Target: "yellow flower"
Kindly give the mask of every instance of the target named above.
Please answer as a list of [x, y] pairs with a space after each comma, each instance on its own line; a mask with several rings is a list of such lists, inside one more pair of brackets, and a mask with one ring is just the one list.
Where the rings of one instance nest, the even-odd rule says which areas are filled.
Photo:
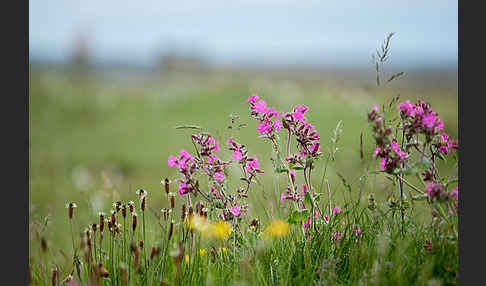
[[212, 224], [212, 235], [220, 239], [226, 239], [232, 232], [232, 228], [228, 226], [228, 225], [225, 221], [219, 220]]
[[199, 250], [200, 256], [201, 256], [205, 255], [207, 251], [205, 249], [201, 249]]
[[189, 263], [189, 255], [187, 254], [186, 253], [185, 258], [186, 263]]
[[195, 216], [190, 219], [188, 223], [190, 228], [199, 231], [203, 237], [215, 237], [219, 239], [225, 239], [232, 233], [232, 229], [225, 221], [219, 220], [215, 222], [211, 223], [203, 217], [199, 216]]
[[289, 223], [285, 222], [281, 220], [274, 220], [263, 232], [263, 238], [266, 239], [272, 238], [275, 236], [281, 237], [285, 235], [289, 232], [290, 227]]
[[227, 251], [226, 247], [218, 247], [218, 252], [221, 252], [221, 250], [224, 255], [225, 253], [226, 255]]

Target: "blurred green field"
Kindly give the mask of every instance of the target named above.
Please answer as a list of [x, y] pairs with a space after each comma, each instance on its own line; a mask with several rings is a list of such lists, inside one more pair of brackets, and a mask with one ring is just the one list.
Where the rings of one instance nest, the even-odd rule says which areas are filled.
[[[50, 226], [46, 236], [59, 249], [70, 247], [69, 226], [65, 204], [71, 200], [78, 204], [77, 228], [95, 222], [97, 211], [109, 211], [114, 200], [135, 200], [135, 189], [143, 188], [149, 191], [149, 207], [156, 211], [167, 204], [159, 181], [167, 177], [172, 180], [177, 179], [177, 171], [167, 165], [167, 157], [183, 148], [192, 151], [190, 131], [174, 129], [178, 125], [195, 124], [214, 134], [223, 145], [232, 134], [240, 142], [247, 144], [250, 153], [256, 153], [265, 171], [258, 189], [252, 189], [250, 216], [264, 216], [266, 211], [277, 215], [282, 208], [278, 199], [286, 180], [273, 172], [270, 158], [271, 146], [257, 137], [256, 122], [249, 117], [247, 98], [251, 93], [257, 93], [278, 110], [289, 110], [297, 104], [305, 104], [310, 107], [308, 118], [321, 134], [321, 147], [326, 151], [336, 124], [342, 119], [343, 131], [336, 160], [328, 169], [328, 178], [336, 201], [342, 201], [345, 188], [337, 174], [341, 174], [353, 187], [353, 196], [358, 196], [359, 180], [366, 168], [375, 169], [378, 163], [371, 157], [374, 145], [365, 116], [374, 103], [383, 104], [399, 93], [402, 100], [420, 98], [430, 102], [443, 120], [447, 132], [457, 139], [458, 133], [458, 109], [457, 86], [450, 84], [437, 85], [432, 82], [429, 87], [417, 89], [413, 86], [393, 85], [377, 88], [372, 77], [369, 85], [363, 86], [325, 80], [301, 80], [286, 76], [272, 77], [265, 75], [200, 74], [193, 77], [156, 75], [121, 78], [114, 78], [95, 73], [81, 76], [68, 72], [31, 70], [29, 91], [30, 97], [29, 111], [30, 119], [29, 179], [30, 222], [32, 226], [49, 215]], [[381, 177], [368, 179], [362, 194], [365, 198], [369, 192], [375, 192], [380, 200], [390, 194], [390, 185]], [[245, 123], [249, 125], [238, 131], [229, 129], [230, 114], [240, 115], [239, 123]], [[322, 173], [323, 160], [314, 172], [313, 184], [319, 187]], [[363, 130], [365, 160], [360, 160], [360, 134]], [[232, 184], [236, 187], [239, 175], [235, 170]], [[230, 151], [222, 150], [223, 157], [229, 159]], [[443, 168], [453, 170], [451, 164], [444, 164]], [[36, 238], [31, 235], [32, 243], [37, 244]], [[155, 229], [148, 233], [155, 236]]]

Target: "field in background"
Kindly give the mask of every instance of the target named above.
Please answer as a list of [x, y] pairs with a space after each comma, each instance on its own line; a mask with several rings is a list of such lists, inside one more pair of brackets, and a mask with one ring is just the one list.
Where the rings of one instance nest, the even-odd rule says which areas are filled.
[[[305, 104], [311, 108], [307, 116], [320, 133], [322, 149], [326, 151], [338, 120], [343, 122], [343, 131], [335, 164], [328, 169], [328, 176], [335, 200], [339, 203], [348, 194], [338, 174], [342, 175], [352, 187], [352, 196], [359, 196], [360, 178], [367, 169], [374, 170], [378, 163], [371, 156], [374, 145], [365, 116], [374, 103], [383, 104], [399, 93], [402, 100], [420, 98], [430, 102], [444, 122], [446, 132], [458, 138], [458, 117], [457, 78], [454, 72], [447, 73], [447, 77], [441, 77], [440, 73], [408, 71], [405, 78], [384, 87], [375, 87], [373, 70], [363, 75], [336, 71], [299, 73], [262, 71], [220, 71], [192, 73], [155, 73], [139, 72], [121, 73], [90, 71], [80, 74], [71, 70], [45, 70], [32, 67], [30, 75], [30, 111], [29, 190], [30, 222], [42, 220], [48, 215], [50, 221], [48, 239], [55, 244], [54, 251], [70, 248], [69, 225], [65, 203], [71, 201], [78, 203], [77, 211], [91, 214], [92, 220], [83, 221], [76, 229], [95, 221], [97, 211], [109, 211], [114, 200], [135, 200], [135, 189], [143, 188], [149, 191], [149, 207], [155, 211], [167, 205], [160, 181], [167, 177], [174, 181], [177, 177], [176, 169], [167, 167], [167, 157], [183, 148], [192, 151], [188, 130], [174, 129], [178, 125], [195, 124], [214, 134], [222, 144], [232, 135], [247, 146], [250, 152], [258, 155], [265, 171], [260, 187], [252, 189], [250, 216], [258, 215], [264, 221], [266, 212], [277, 214], [286, 209], [279, 202], [279, 194], [286, 185], [283, 177], [275, 175], [269, 158], [270, 146], [257, 137], [256, 122], [249, 117], [247, 97], [254, 92], [278, 109], [287, 111], [297, 104]], [[363, 199], [371, 192], [375, 192], [379, 200], [384, 200], [391, 191], [391, 186], [382, 176], [368, 177], [362, 192]], [[228, 129], [230, 114], [240, 115], [239, 122], [249, 125], [239, 131]], [[320, 187], [323, 161], [314, 172], [313, 185]], [[364, 160], [360, 159], [360, 134], [363, 130]], [[236, 171], [231, 177], [235, 188], [240, 174]], [[33, 249], [37, 251], [38, 242], [31, 236]], [[230, 151], [223, 150], [226, 160], [231, 157]], [[444, 164], [443, 168], [453, 170], [452, 166]], [[155, 230], [149, 230], [149, 235], [157, 235]], [[78, 216], [82, 220], [88, 216]]]

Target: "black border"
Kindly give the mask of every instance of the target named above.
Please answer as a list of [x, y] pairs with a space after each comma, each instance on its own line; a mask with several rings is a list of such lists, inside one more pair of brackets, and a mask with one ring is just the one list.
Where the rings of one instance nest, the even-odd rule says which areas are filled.
[[[3, 26], [8, 35], [4, 39], [2, 47], [7, 49], [3, 54], [6, 65], [2, 82], [6, 87], [3, 91], [4, 102], [2, 115], [3, 127], [4, 158], [3, 189], [4, 199], [2, 205], [8, 207], [4, 210], [3, 229], [7, 231], [15, 230], [9, 234], [4, 233], [3, 237], [9, 239], [2, 247], [8, 251], [4, 257], [9, 271], [20, 272], [3, 275], [3, 279], [12, 278], [15, 283], [9, 285], [27, 285], [28, 281], [29, 197], [29, 104], [28, 96], [29, 82], [29, 0], [9, 2], [9, 8], [2, 10], [10, 16], [5, 18]], [[478, 158], [476, 167], [472, 158], [483, 154], [486, 142], [482, 140], [484, 106], [479, 101], [484, 98], [483, 75], [484, 66], [480, 60], [484, 58], [484, 48], [479, 44], [483, 41], [484, 11], [478, 6], [475, 10], [472, 4], [481, 2], [458, 0], [458, 41], [459, 45], [458, 64], [458, 73], [459, 141], [460, 145], [459, 156], [459, 209], [459, 277], [458, 281], [460, 285], [474, 285], [482, 279], [484, 246], [485, 237], [482, 232], [484, 224], [483, 220], [486, 200], [480, 198], [486, 191], [481, 180], [483, 173], [482, 158]], [[465, 233], [466, 228], [470, 228], [470, 234]]]
[[[4, 233], [0, 236], [6, 240], [2, 245], [4, 265], [2, 279], [2, 284], [9, 285], [28, 285], [29, 248], [29, 116], [29, 0], [9, 2], [9, 5], [4, 5], [2, 21], [3, 34], [2, 41], [2, 67], [3, 71], [2, 84], [3, 112], [1, 112], [3, 153], [2, 161], [4, 169], [2, 173], [2, 198], [1, 202], [3, 215], [1, 231]], [[7, 283], [10, 279], [15, 283]]]
[[[482, 137], [485, 130], [483, 126], [485, 120], [481, 117], [485, 115], [483, 102], [484, 96], [484, 59], [484, 45], [482, 45], [484, 12], [479, 6], [475, 7], [471, 4], [481, 3], [474, 1], [464, 1], [458, 0], [459, 21], [458, 38], [459, 51], [458, 60], [458, 70], [459, 144], [459, 238], [459, 275], [458, 279], [459, 285], [481, 285], [484, 278], [485, 237], [483, 233], [486, 206], [484, 177], [484, 150], [486, 142]], [[470, 233], [465, 233], [468, 228]]]

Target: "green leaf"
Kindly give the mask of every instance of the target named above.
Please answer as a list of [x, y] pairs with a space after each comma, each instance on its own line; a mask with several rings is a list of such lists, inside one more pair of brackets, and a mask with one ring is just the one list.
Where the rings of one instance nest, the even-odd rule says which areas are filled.
[[305, 168], [301, 166], [292, 165], [291, 167], [290, 165], [290, 169], [295, 170], [302, 170]]
[[424, 194], [420, 195], [417, 195], [412, 197], [412, 200], [417, 201], [419, 201], [426, 200], [428, 196]]
[[202, 130], [202, 127], [195, 125], [182, 125], [180, 126], [176, 126], [175, 129], [193, 129]]

